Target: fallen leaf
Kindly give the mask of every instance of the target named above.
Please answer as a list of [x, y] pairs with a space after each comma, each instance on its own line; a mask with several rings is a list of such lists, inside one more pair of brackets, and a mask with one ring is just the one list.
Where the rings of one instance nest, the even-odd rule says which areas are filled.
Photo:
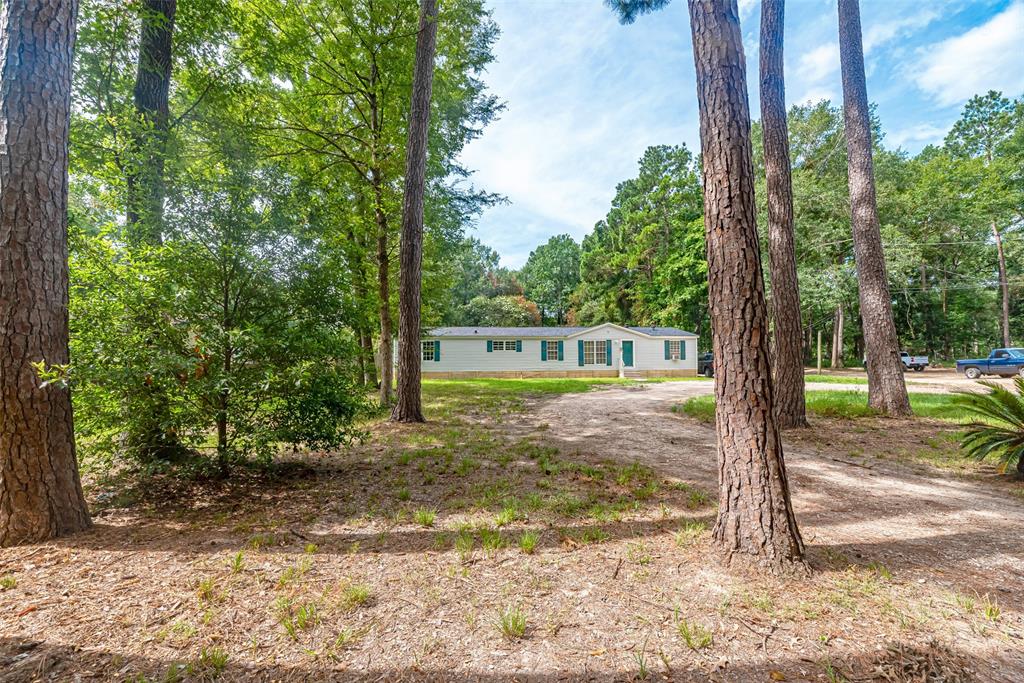
[[769, 676], [772, 681], [787, 681], [786, 675], [781, 672], [776, 670], [771, 670]]

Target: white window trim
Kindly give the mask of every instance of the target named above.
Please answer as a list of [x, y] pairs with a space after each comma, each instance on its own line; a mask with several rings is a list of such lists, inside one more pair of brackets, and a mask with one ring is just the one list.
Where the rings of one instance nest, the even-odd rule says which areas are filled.
[[[432, 362], [435, 358], [435, 343], [432, 339], [431, 341], [421, 341], [421, 361], [427, 362], [428, 361]], [[428, 349], [429, 351], [429, 358], [428, 355]]]
[[497, 339], [492, 341], [492, 351], [510, 351], [515, 352], [517, 347], [516, 340], [512, 339]]
[[677, 361], [682, 359], [682, 344], [686, 343], [681, 340], [669, 340], [669, 353], [670, 359]]
[[584, 365], [607, 365], [607, 351], [606, 340], [584, 340]]
[[547, 340], [542, 343], [546, 343], [546, 355], [547, 361], [558, 361], [558, 340]]

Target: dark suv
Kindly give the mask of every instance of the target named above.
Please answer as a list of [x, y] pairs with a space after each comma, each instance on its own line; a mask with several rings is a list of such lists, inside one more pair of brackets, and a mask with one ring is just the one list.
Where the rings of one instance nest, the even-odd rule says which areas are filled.
[[697, 374], [709, 378], [714, 377], [713, 358], [713, 354], [710, 352], [698, 355], [697, 362]]

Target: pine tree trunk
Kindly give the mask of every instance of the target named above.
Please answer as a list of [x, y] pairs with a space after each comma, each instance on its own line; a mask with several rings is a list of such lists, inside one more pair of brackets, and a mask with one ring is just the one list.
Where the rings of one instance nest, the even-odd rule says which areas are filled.
[[780, 428], [806, 427], [800, 304], [794, 241], [793, 204], [790, 159], [784, 90], [783, 54], [784, 16], [784, 0], [762, 0], [760, 47], [760, 94], [767, 192], [769, 250], [772, 290], [772, 313], [774, 317], [773, 351], [776, 409]]
[[999, 278], [1000, 282], [1001, 302], [1001, 324], [1003, 347], [1011, 347], [1011, 339], [1009, 325], [1009, 291], [1005, 255], [1001, 235], [997, 227], [995, 220], [991, 220], [991, 229], [997, 246]]
[[400, 253], [398, 381], [396, 403], [390, 419], [400, 422], [423, 422], [421, 399], [421, 336], [420, 332], [424, 204], [427, 150], [437, 23], [436, 0], [421, 0], [408, 136], [404, 201]]
[[865, 341], [869, 387], [869, 406], [886, 414], [903, 417], [912, 414], [901, 366], [898, 341], [893, 316], [877, 208], [873, 170], [871, 123], [866, 87], [858, 0], [839, 0], [839, 30], [844, 106], [844, 122], [848, 156], [848, 177], [853, 238], [859, 288], [860, 307]]
[[726, 554], [728, 563], [745, 562], [771, 572], [805, 571], [803, 545], [791, 506], [781, 443], [775, 417], [768, 344], [768, 324], [755, 214], [754, 179], [744, 58], [736, 0], [689, 0], [699, 104], [712, 338], [715, 358], [719, 479], [719, 512], [713, 535]]
[[389, 228], [383, 206], [383, 198], [382, 181], [379, 181], [379, 176], [374, 174], [374, 187], [376, 196], [375, 217], [377, 224], [377, 253], [379, 312], [380, 326], [380, 379], [379, 398], [382, 405], [389, 406], [393, 403], [393, 335], [390, 302], [390, 256], [388, 248]]
[[37, 541], [90, 528], [91, 524], [78, 473], [70, 391], [56, 382], [42, 388], [34, 363], [43, 362], [48, 367], [69, 363], [67, 209], [68, 185], [68, 145], [72, 57], [78, 0], [6, 0], [0, 7], [0, 245], [0, 441], [0, 547]]
[[143, 0], [140, 27], [140, 44], [133, 101], [143, 129], [136, 131], [134, 142], [136, 154], [127, 174], [128, 201], [126, 219], [129, 235], [135, 241], [146, 244], [160, 244], [162, 240], [163, 210], [165, 195], [164, 169], [169, 130], [169, 94], [172, 65], [172, 40], [177, 0]]
[[844, 367], [844, 335], [845, 315], [843, 305], [838, 305], [834, 314], [833, 337], [833, 342], [831, 362], [831, 368], [836, 369], [840, 369]]

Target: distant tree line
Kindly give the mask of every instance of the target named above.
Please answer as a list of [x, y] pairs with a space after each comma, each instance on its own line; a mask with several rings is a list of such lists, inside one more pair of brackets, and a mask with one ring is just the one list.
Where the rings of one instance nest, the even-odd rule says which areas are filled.
[[[872, 118], [875, 178], [886, 265], [898, 338], [904, 348], [944, 359], [987, 351], [988, 347], [1023, 342], [1013, 331], [1024, 329], [1024, 118], [1024, 101], [991, 92], [971, 99], [941, 145], [930, 145], [914, 156], [886, 146], [880, 121]], [[649, 147], [639, 161], [637, 176], [620, 182], [608, 213], [577, 246], [568, 235], [558, 235], [536, 249], [519, 272], [500, 267], [497, 253], [473, 239], [463, 244], [452, 301], [446, 320], [454, 324], [592, 324], [607, 321], [628, 325], [675, 325], [699, 333], [708, 345], [707, 274], [699, 164], [685, 145]], [[793, 209], [804, 362], [812, 361], [819, 329], [824, 332], [826, 366], [860, 365], [865, 352], [850, 217], [846, 146], [842, 109], [828, 101], [790, 107], [787, 118], [793, 190]], [[762, 250], [768, 252], [768, 210], [761, 122], [754, 121], [752, 135]]]

